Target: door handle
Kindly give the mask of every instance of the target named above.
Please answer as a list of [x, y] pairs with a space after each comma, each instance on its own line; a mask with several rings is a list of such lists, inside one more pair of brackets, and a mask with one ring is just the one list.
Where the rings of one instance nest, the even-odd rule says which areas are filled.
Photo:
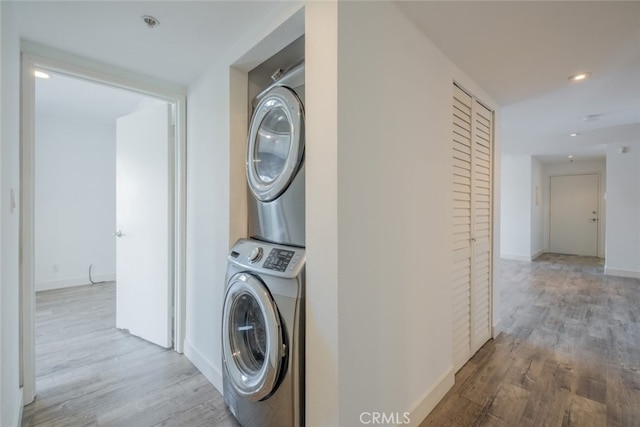
[[117, 237], [122, 237], [124, 235], [121, 230], [119, 230], [114, 233], [112, 234]]

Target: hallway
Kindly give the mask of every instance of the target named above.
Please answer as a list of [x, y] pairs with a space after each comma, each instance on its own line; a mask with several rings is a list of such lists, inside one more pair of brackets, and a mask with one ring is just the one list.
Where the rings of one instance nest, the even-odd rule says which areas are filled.
[[551, 254], [545, 254], [532, 263], [502, 260], [500, 271], [496, 275], [503, 310], [497, 338], [485, 344], [457, 374], [454, 386], [421, 426], [598, 426], [640, 426], [640, 280], [603, 275], [602, 259]]

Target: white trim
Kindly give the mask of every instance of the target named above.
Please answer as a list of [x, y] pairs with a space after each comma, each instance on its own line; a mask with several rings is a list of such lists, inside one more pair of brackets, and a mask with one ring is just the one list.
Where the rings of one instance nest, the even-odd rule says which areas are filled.
[[24, 404], [23, 405], [24, 398], [24, 394], [23, 396], [24, 389], [21, 387], [18, 394], [18, 398], [16, 402], [16, 406], [14, 409], [14, 415], [13, 422], [10, 424], [16, 427], [20, 427], [22, 423], [23, 410]]
[[623, 269], [615, 269], [607, 267], [605, 267], [604, 271], [605, 275], [624, 277], [640, 279], [640, 271], [629, 270]]
[[21, 78], [22, 99], [21, 124], [22, 136], [20, 141], [22, 157], [20, 239], [21, 262], [20, 281], [22, 300], [22, 373], [25, 404], [31, 403], [35, 396], [35, 333], [34, 328], [35, 308], [34, 275], [33, 208], [34, 186], [34, 151], [35, 79], [32, 71], [36, 67], [97, 83], [128, 90], [168, 102], [175, 105], [176, 132], [175, 139], [175, 150], [173, 154], [174, 185], [172, 197], [174, 201], [173, 220], [173, 258], [174, 302], [173, 306], [174, 324], [174, 350], [179, 353], [183, 351], [186, 317], [185, 292], [186, 186], [186, 88], [165, 83], [99, 62], [79, 57], [30, 42], [22, 42]]
[[403, 425], [415, 426], [419, 426], [453, 386], [455, 382], [455, 377], [454, 366], [451, 364], [448, 368], [410, 411], [409, 419], [410, 419], [409, 423]]
[[542, 249], [530, 255], [524, 255], [506, 254], [503, 253], [499, 255], [501, 259], [510, 260], [529, 262], [531, 262], [541, 255], [546, 252], [544, 249]]
[[[58, 280], [42, 282], [34, 282], [34, 288], [35, 292], [57, 289], [87, 285], [91, 285], [89, 279], [85, 276], [81, 277], [77, 277]], [[104, 274], [92, 276], [93, 282], [111, 282], [116, 280], [116, 274]], [[97, 283], [93, 285], [99, 284]]]
[[188, 339], [185, 339], [184, 344], [184, 354], [194, 365], [212, 384], [222, 395], [223, 393], [223, 380], [221, 371], [217, 369], [214, 363], [212, 362], [191, 344]]
[[546, 252], [544, 249], [540, 249], [540, 250], [531, 255], [530, 260], [531, 261], [533, 261]]
[[492, 325], [492, 338], [495, 339], [501, 332], [500, 326], [501, 322], [501, 320], [498, 321]]
[[530, 256], [520, 255], [506, 254], [502, 253], [504, 254], [500, 254], [500, 258], [506, 260], [524, 261], [527, 262], [531, 261], [531, 257]]
[[20, 121], [21, 130], [20, 147], [21, 156], [20, 197], [20, 211], [19, 241], [20, 261], [19, 282], [21, 298], [21, 346], [20, 352], [21, 358], [21, 371], [24, 404], [29, 404], [34, 400], [36, 392], [35, 367], [35, 301], [34, 278], [34, 210], [35, 178], [34, 145], [35, 125], [34, 121], [35, 113], [35, 79], [33, 75], [34, 66], [33, 58], [22, 52], [21, 63], [21, 99], [22, 105]]

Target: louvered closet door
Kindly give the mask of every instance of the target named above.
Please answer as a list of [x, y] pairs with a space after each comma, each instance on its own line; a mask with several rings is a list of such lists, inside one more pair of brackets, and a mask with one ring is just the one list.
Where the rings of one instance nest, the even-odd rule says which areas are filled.
[[492, 179], [492, 113], [469, 95], [454, 85], [452, 150], [453, 160], [453, 347], [454, 363], [456, 370], [463, 366], [469, 359], [491, 336], [491, 246], [492, 226], [491, 201]]
[[472, 109], [473, 101], [471, 97], [454, 85], [453, 112], [453, 261], [453, 321], [454, 364], [457, 370], [470, 358], [471, 354], [471, 312], [470, 308], [471, 294], [471, 239], [472, 153]]
[[491, 211], [492, 201], [492, 112], [474, 99], [473, 171], [472, 220], [472, 272], [473, 276], [471, 284], [472, 298], [471, 323], [472, 331], [471, 350], [473, 354], [491, 338], [491, 302], [492, 222], [492, 215]]

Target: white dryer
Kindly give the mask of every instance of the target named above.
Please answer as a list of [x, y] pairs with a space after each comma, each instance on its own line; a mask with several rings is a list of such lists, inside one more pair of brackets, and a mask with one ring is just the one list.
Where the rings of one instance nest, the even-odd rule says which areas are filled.
[[282, 73], [273, 84], [262, 91], [253, 101], [255, 107], [249, 127], [246, 170], [249, 189], [248, 208], [249, 217], [248, 226], [250, 237], [268, 242], [305, 247], [305, 168], [304, 164], [305, 142], [304, 117], [304, 91], [305, 83], [304, 62]]
[[304, 425], [304, 278], [305, 252], [303, 248], [278, 245], [252, 240], [240, 240], [232, 248], [228, 257], [227, 281], [222, 321], [223, 387], [225, 400], [230, 410], [241, 425], [248, 427], [280, 427]]

